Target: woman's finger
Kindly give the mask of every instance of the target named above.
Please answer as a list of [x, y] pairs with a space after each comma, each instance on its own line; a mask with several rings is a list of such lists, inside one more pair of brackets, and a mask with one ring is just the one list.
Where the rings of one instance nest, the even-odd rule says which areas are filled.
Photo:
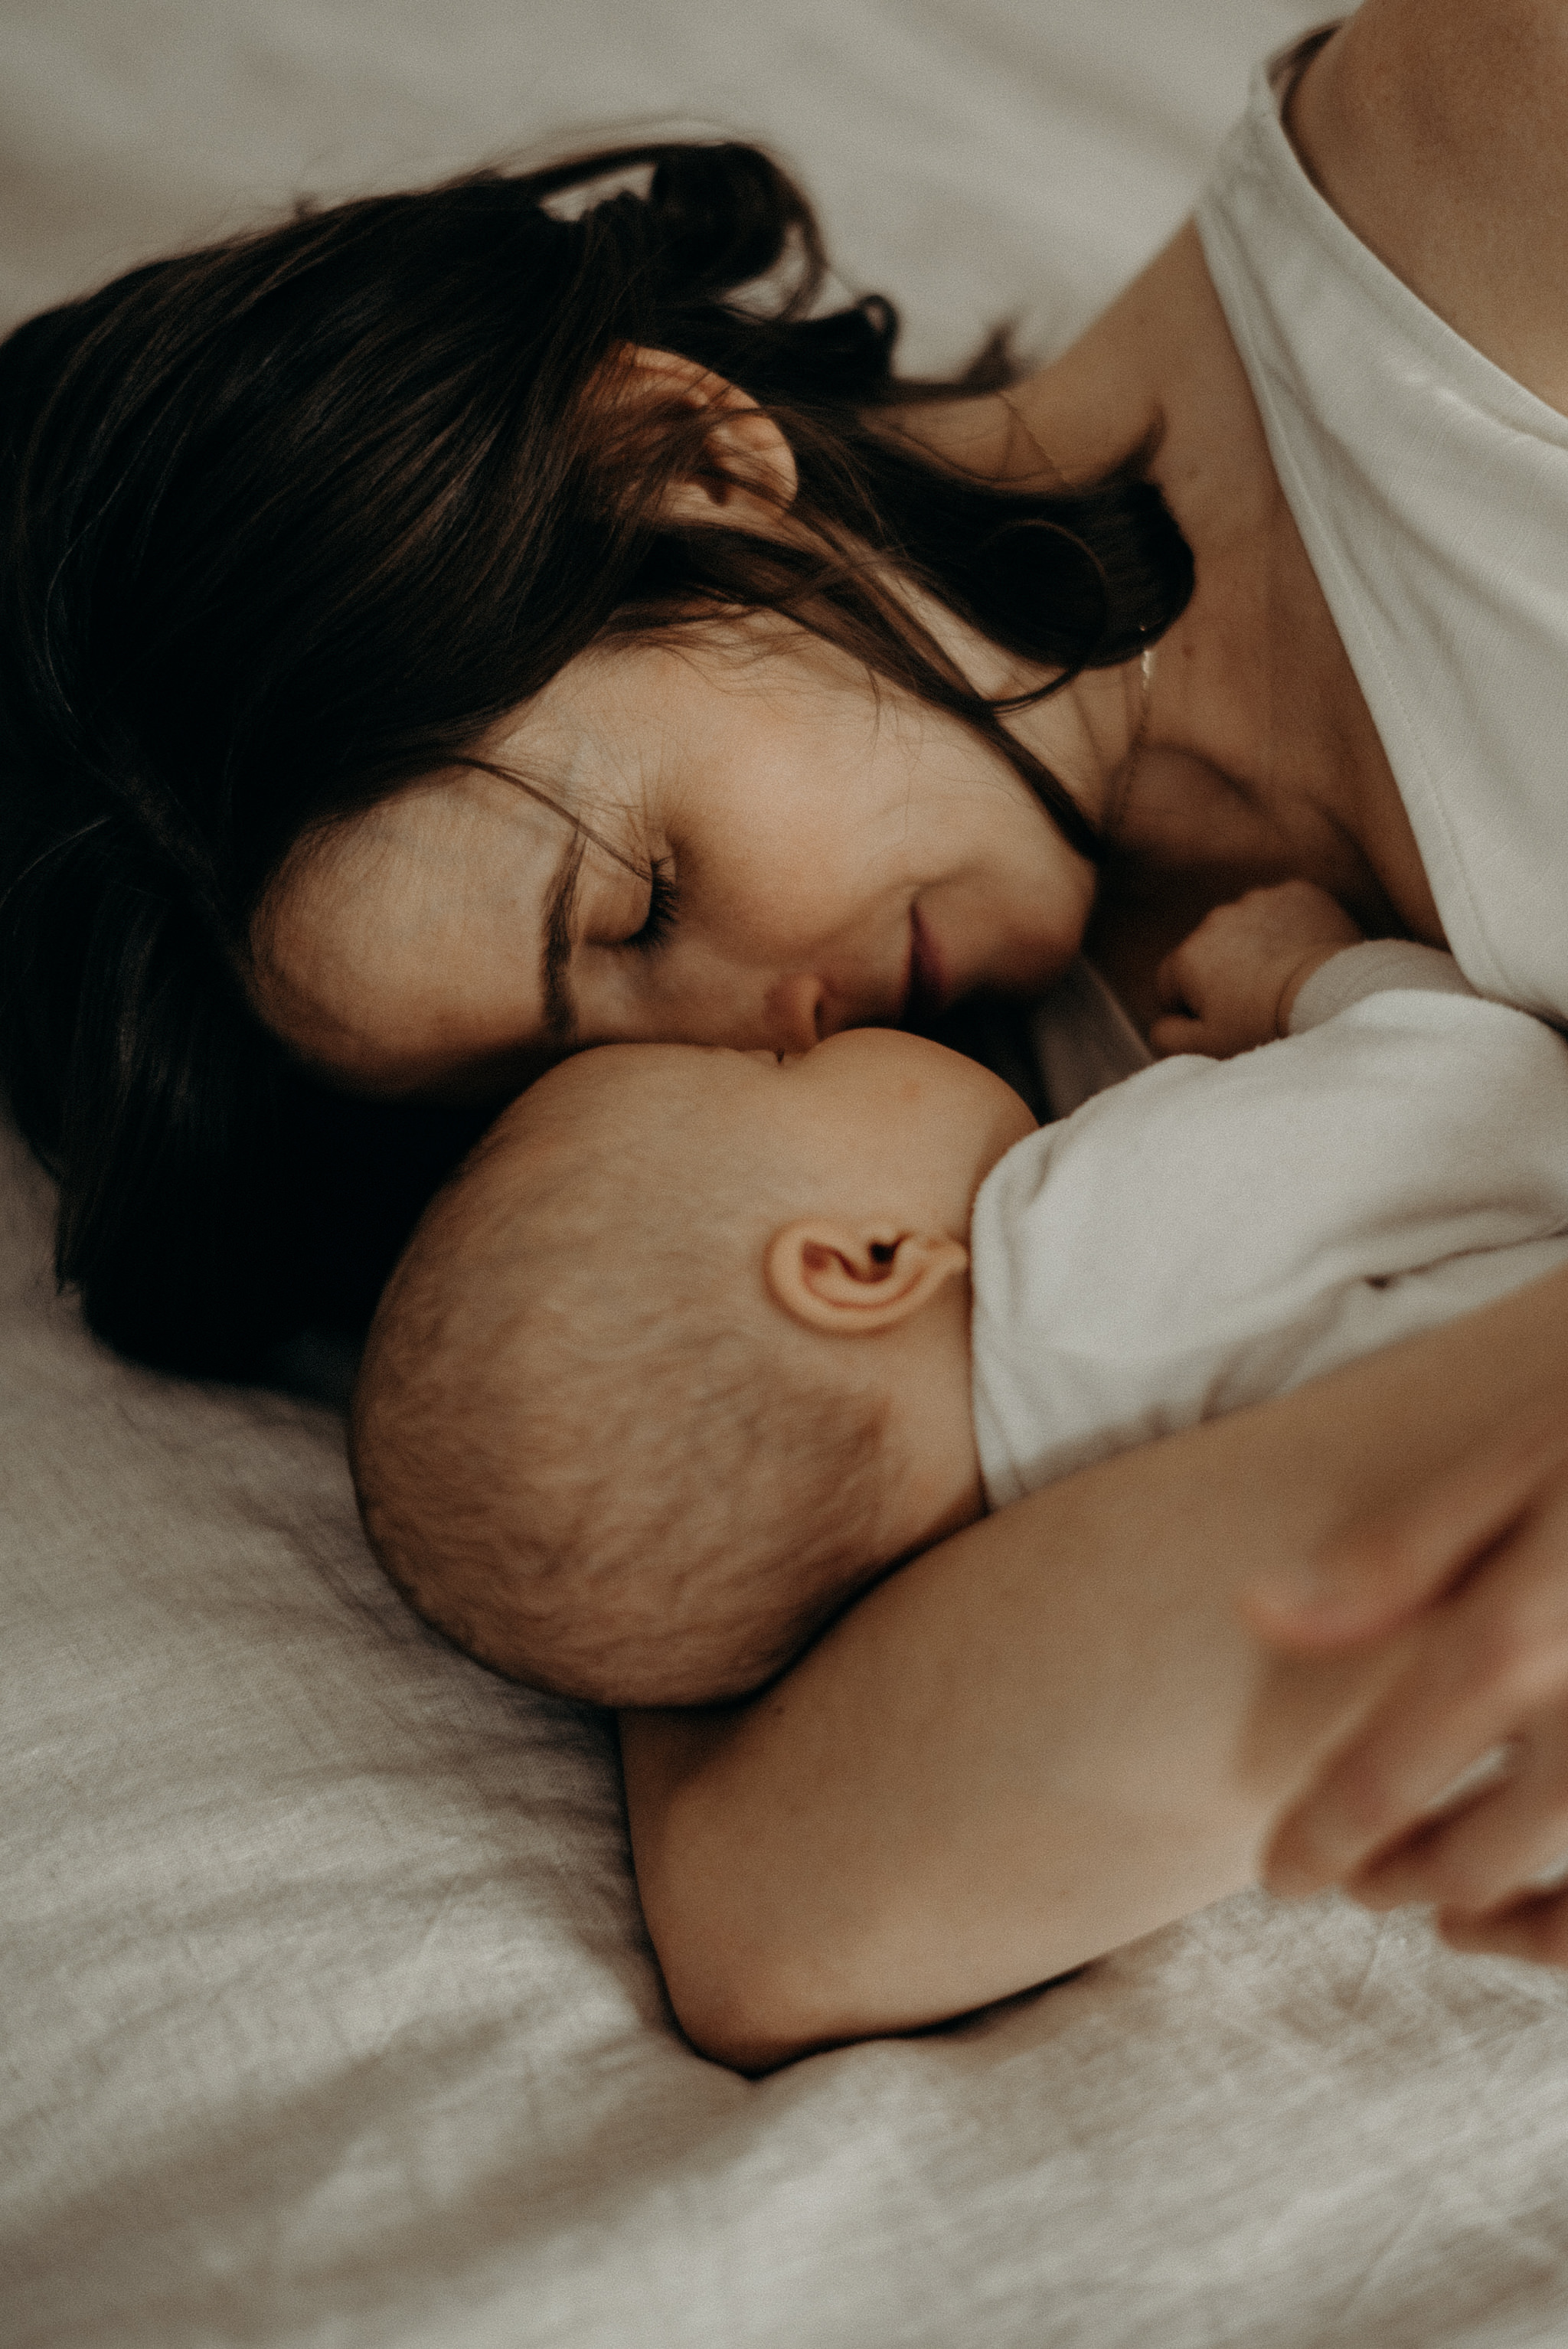
[[1531, 1898], [1491, 1916], [1478, 1917], [1460, 1912], [1439, 1912], [1435, 1921], [1439, 1933], [1454, 1949], [1468, 1953], [1509, 1956], [1537, 1963], [1568, 1968], [1568, 1893], [1548, 1893]]
[[[1427, 1486], [1418, 1498], [1365, 1523], [1284, 1577], [1261, 1578], [1240, 1596], [1242, 1616], [1266, 1643], [1295, 1652], [1318, 1652], [1389, 1635], [1470, 1573], [1532, 1510], [1549, 1507], [1560, 1481], [1568, 1497], [1568, 1411], [1556, 1407], [1502, 1444], [1488, 1445]], [[1563, 1571], [1568, 1576], [1568, 1525], [1565, 1520]]]
[[1568, 1850], [1568, 1705], [1553, 1715], [1539, 1716], [1507, 1747], [1493, 1750], [1506, 1755], [1490, 1791], [1376, 1858], [1347, 1887], [1358, 1901], [1377, 1910], [1418, 1902], [1447, 1913], [1482, 1916], [1537, 1895], [1545, 1882], [1557, 1877]]
[[1275, 1829], [1264, 1861], [1264, 1880], [1282, 1895], [1299, 1894], [1349, 1881], [1386, 1847], [1421, 1828], [1463, 1773], [1495, 1747], [1519, 1737], [1522, 1724], [1551, 1707], [1568, 1706], [1568, 1503], [1559, 1496], [1480, 1578], [1416, 1630], [1410, 1661], [1365, 1725]]

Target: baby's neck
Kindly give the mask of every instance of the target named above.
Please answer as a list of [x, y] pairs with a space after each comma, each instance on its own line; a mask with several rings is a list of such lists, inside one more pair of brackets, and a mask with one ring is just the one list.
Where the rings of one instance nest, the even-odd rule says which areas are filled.
[[882, 1444], [886, 1468], [880, 1554], [890, 1560], [913, 1555], [985, 1515], [985, 1505], [973, 1419], [970, 1339], [971, 1286], [967, 1277], [951, 1279], [921, 1314], [900, 1329], [864, 1342], [884, 1349], [874, 1371], [888, 1407]]

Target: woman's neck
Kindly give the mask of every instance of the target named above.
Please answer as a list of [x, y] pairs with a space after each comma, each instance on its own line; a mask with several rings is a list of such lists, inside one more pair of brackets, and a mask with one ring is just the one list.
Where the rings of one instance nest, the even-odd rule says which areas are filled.
[[[931, 448], [976, 471], [1059, 485], [1095, 478], [1140, 448], [1194, 554], [1198, 584], [1187, 611], [1161, 642], [1140, 747], [1129, 773], [1106, 776], [1103, 814], [1113, 847], [1089, 946], [1140, 1019], [1153, 1015], [1153, 973], [1164, 953], [1212, 906], [1252, 886], [1299, 874], [1333, 892], [1371, 933], [1406, 933], [1440, 944], [1441, 926], [1397, 784], [1272, 466], [1258, 412], [1190, 225], [1063, 357], [1005, 395], [904, 413], [900, 421]], [[1084, 707], [1109, 709], [1090, 692], [1032, 712], [1027, 739], [1048, 760], [1067, 753], [1065, 779], [1077, 790], [1069, 729], [1081, 748]], [[1133, 688], [1110, 677], [1122, 710]]]

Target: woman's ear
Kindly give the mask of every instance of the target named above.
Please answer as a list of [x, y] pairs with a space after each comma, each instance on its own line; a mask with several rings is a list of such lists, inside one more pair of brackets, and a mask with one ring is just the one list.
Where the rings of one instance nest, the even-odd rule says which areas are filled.
[[765, 527], [793, 503], [799, 483], [794, 455], [782, 431], [749, 396], [722, 377], [674, 353], [637, 346], [629, 353], [632, 390], [640, 386], [651, 396], [675, 398], [709, 416], [703, 445], [707, 464], [703, 472], [671, 485], [663, 501], [662, 519], [710, 523], [721, 515], [741, 528]]
[[893, 1328], [921, 1311], [950, 1279], [968, 1270], [968, 1251], [947, 1233], [902, 1230], [894, 1224], [860, 1225], [830, 1218], [812, 1217], [793, 1222], [772, 1236], [765, 1256], [765, 1277], [770, 1294], [796, 1320], [831, 1335], [852, 1335]]

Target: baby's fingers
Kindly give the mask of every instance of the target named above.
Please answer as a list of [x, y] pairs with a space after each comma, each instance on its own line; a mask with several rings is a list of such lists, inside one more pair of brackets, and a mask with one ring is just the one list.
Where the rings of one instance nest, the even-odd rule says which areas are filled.
[[1187, 1053], [1202, 1053], [1210, 1050], [1204, 1022], [1188, 1011], [1171, 1011], [1155, 1021], [1149, 1031], [1150, 1047], [1159, 1058]]

